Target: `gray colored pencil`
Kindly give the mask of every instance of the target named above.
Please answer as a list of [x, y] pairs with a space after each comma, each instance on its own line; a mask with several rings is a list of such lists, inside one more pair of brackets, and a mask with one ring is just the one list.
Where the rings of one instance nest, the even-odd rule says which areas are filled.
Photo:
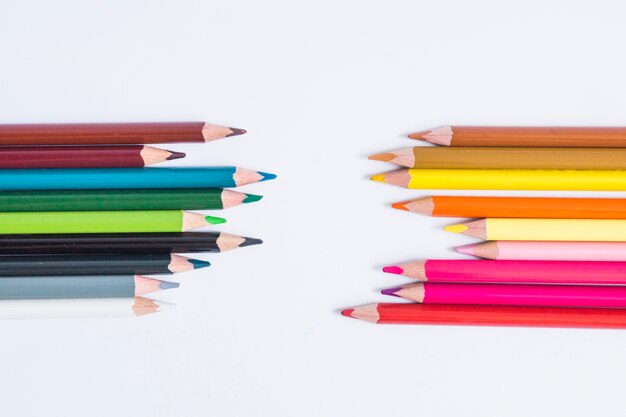
[[0, 299], [51, 299], [74, 298], [124, 298], [140, 296], [156, 291], [179, 287], [178, 283], [167, 282], [136, 275], [118, 276], [67, 276], [63, 277], [55, 276], [25, 277], [0, 277]]

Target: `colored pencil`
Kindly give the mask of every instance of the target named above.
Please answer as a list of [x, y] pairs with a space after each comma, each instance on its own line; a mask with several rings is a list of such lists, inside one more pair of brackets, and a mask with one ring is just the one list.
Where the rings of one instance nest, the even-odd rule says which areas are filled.
[[422, 146], [407, 148], [370, 156], [369, 159], [383, 161], [410, 168], [430, 169], [435, 168], [470, 169], [594, 169], [599, 170], [626, 169], [626, 148], [522, 148], [500, 147], [460, 147], [452, 148]]
[[86, 211], [64, 212], [0, 212], [0, 234], [38, 234], [73, 233], [122, 233], [177, 232], [186, 231], [211, 225], [224, 223], [226, 219], [177, 210], [152, 210], [148, 211]]
[[223, 188], [240, 186], [261, 181], [273, 179], [276, 175], [234, 167], [205, 167], [203, 168], [131, 168], [45, 169], [0, 170], [0, 190], [38, 190], [61, 189], [124, 189], [147, 188]]
[[[438, 217], [457, 217], [526, 218], [615, 219], [626, 219], [626, 199], [614, 198], [557, 198], [535, 197], [485, 197], [463, 196], [434, 196], [393, 203], [392, 208]], [[2, 198], [0, 193], [0, 203]]]
[[133, 189], [111, 190], [107, 189], [97, 190], [51, 190], [29, 191], [8, 191], [0, 192], [0, 212], [61, 211], [105, 211], [128, 210], [207, 210], [224, 209], [258, 201], [263, 197], [252, 194], [247, 194], [227, 189], [215, 188], [181, 188], [179, 189]]
[[27, 147], [0, 147], [0, 169], [54, 168], [96, 168], [119, 167], [142, 167], [170, 160], [184, 158], [186, 154], [147, 146], [134, 146], [51, 146], [39, 147], [35, 146]]
[[626, 262], [568, 261], [501, 260], [444, 260], [430, 259], [414, 261], [402, 264], [383, 267], [384, 272], [406, 276], [421, 281], [451, 283], [512, 283], [557, 284], [601, 284], [626, 285]]
[[16, 277], [0, 277], [0, 299], [43, 299], [66, 298], [120, 298], [140, 296], [157, 291], [173, 288], [177, 288], [179, 284], [145, 277], [138, 275], [118, 275], [114, 276], [48, 276], [26, 277], [22, 276]]
[[175, 307], [175, 304], [140, 297], [132, 298], [66, 299], [36, 299], [0, 300], [0, 319], [26, 319], [99, 318], [128, 317], [135, 317], [155, 313]]
[[0, 255], [59, 254], [127, 254], [178, 253], [203, 252], [222, 252], [240, 247], [255, 245], [263, 243], [260, 239], [231, 235], [226, 233], [212, 232], [188, 232], [186, 233], [130, 233], [108, 234], [42, 234], [20, 235], [0, 235]]
[[0, 258], [0, 276], [47, 276], [96, 275], [127, 275], [168, 274], [194, 270], [210, 266], [209, 262], [184, 257], [179, 255], [163, 253], [164, 254], [100, 254], [35, 256], [31, 255], [21, 256], [4, 256]]
[[379, 303], [343, 310], [342, 315], [380, 324], [405, 324], [503, 326], [585, 328], [622, 329], [626, 328], [626, 309], [586, 308], [515, 307], [507, 306], [453, 305], [438, 305]]
[[626, 170], [538, 170], [518, 169], [514, 170], [464, 169], [404, 169], [382, 174], [375, 175], [370, 178], [374, 181], [383, 182], [412, 189], [441, 189], [522, 190], [559, 190], [626, 191]]
[[577, 241], [626, 241], [626, 220], [596, 219], [542, 219], [500, 218], [488, 218], [454, 225], [446, 226], [444, 230], [488, 240]]
[[147, 123], [98, 123], [76, 124], [8, 124], [0, 125], [0, 145], [75, 145], [98, 144], [139, 144], [181, 142], [206, 142], [222, 138], [244, 134], [246, 130], [200, 122], [179, 122], [155, 123], [149, 122]]
[[539, 241], [488, 241], [456, 248], [459, 253], [495, 260], [545, 260], [568, 261], [626, 261], [626, 243], [622, 242], [561, 242]]
[[494, 126], [485, 127], [477, 126], [448, 126], [409, 134], [409, 138], [426, 141], [434, 144], [446, 146], [478, 146], [539, 147], [626, 147], [626, 127], [516, 127]]
[[555, 307], [615, 308], [626, 308], [626, 286], [578, 285], [567, 285], [487, 284], [441, 283], [422, 282], [404, 286], [382, 290], [383, 294], [399, 297], [419, 303], [430, 304], [492, 305]]

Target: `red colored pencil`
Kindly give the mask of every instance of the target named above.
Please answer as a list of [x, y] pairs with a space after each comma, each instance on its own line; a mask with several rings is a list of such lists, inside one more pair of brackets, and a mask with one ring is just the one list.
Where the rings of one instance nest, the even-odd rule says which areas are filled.
[[397, 265], [383, 267], [384, 272], [406, 276], [420, 281], [458, 283], [516, 283], [555, 284], [601, 284], [626, 285], [626, 262], [562, 261], [504, 260], [419, 260]]
[[0, 147], [0, 169], [56, 168], [97, 168], [142, 167], [169, 160], [179, 159], [185, 157], [184, 153], [175, 152], [147, 146], [131, 145], [127, 146], [42, 146], [20, 147]]
[[379, 303], [343, 310], [342, 315], [381, 324], [463, 325], [496, 326], [582, 328], [626, 329], [626, 309], [581, 308], [523, 307], [499, 306], [456, 305], [438, 305]]
[[243, 129], [222, 126], [201, 122], [167, 122], [165, 123], [98, 123], [76, 124], [10, 124], [0, 125], [0, 145], [75, 145], [98, 144], [140, 144], [178, 142], [205, 142], [246, 133]]

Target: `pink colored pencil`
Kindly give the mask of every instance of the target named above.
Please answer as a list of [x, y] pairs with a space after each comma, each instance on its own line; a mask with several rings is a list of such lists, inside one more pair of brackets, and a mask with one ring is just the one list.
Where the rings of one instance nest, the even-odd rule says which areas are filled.
[[560, 285], [490, 284], [460, 284], [430, 283], [426, 282], [382, 290], [383, 294], [396, 296], [420, 303], [427, 304], [493, 305], [559, 307], [626, 308], [626, 286], [594, 286]]
[[621, 285], [626, 284], [626, 262], [564, 261], [503, 260], [419, 260], [411, 262], [382, 268], [385, 272], [402, 275], [422, 281], [436, 282], [477, 283], [524, 283], [547, 284], [606, 284]]
[[533, 241], [490, 241], [460, 247], [455, 249], [460, 253], [488, 259], [507, 260], [548, 260], [571, 261], [626, 261], [626, 242], [579, 242]]

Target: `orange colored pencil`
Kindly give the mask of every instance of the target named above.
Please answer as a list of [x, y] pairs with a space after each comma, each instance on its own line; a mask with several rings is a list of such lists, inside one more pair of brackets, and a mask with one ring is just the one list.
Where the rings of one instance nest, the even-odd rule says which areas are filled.
[[438, 217], [465, 217], [472, 218], [476, 217], [503, 218], [557, 218], [580, 219], [626, 219], [626, 199], [614, 198], [554, 198], [532, 197], [485, 197], [463, 196], [434, 196], [393, 203], [392, 208]]
[[626, 127], [519, 127], [497, 126], [447, 126], [409, 134], [409, 138], [425, 141], [433, 144], [445, 146], [481, 146], [485, 147], [500, 146], [525, 147], [626, 147]]

